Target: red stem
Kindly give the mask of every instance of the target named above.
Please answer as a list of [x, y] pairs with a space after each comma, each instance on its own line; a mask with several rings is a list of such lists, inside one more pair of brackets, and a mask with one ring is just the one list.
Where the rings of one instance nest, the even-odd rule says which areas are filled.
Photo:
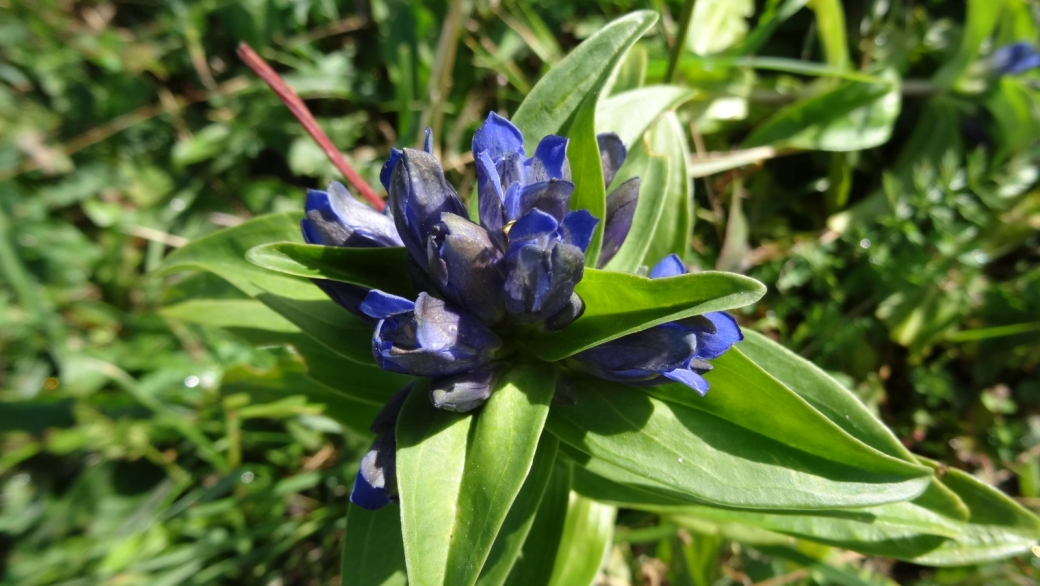
[[375, 192], [345, 160], [340, 152], [318, 125], [315, 119], [302, 100], [284, 81], [248, 44], [241, 42], [238, 48], [238, 55], [275, 93], [320, 147], [331, 162], [354, 188], [380, 212], [385, 208], [385, 202]]

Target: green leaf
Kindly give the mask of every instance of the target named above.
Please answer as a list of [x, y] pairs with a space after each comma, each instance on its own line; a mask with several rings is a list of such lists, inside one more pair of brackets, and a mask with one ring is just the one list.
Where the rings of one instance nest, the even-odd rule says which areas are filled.
[[695, 92], [687, 88], [671, 85], [655, 85], [637, 88], [614, 95], [601, 101], [597, 107], [596, 118], [596, 133], [615, 132], [630, 149], [635, 148], [652, 123], [663, 113], [674, 109], [696, 97]]
[[901, 107], [901, 95], [897, 76], [890, 71], [885, 77], [889, 82], [880, 84], [847, 82], [833, 89], [783, 108], [751, 133], [744, 142], [745, 147], [771, 145], [775, 147], [845, 152], [861, 150], [878, 146], [888, 141]]
[[[606, 93], [612, 95], [639, 88], [645, 84], [649, 57], [648, 52], [643, 46], [635, 45], [626, 55], [617, 68], [611, 81], [605, 89]], [[599, 118], [599, 111], [596, 116]]]
[[510, 574], [533, 525], [546, 488], [550, 481], [555, 465], [559, 442], [552, 434], [544, 433], [540, 437], [538, 447], [529, 473], [506, 518], [490, 552], [477, 582], [477, 586], [492, 586], [504, 584]]
[[922, 505], [939, 486], [935, 483], [923, 494], [913, 501], [855, 509], [808, 511], [765, 511], [692, 505], [668, 498], [667, 494], [642, 484], [631, 484], [604, 477], [582, 467], [575, 467], [575, 491], [593, 499], [622, 507], [655, 512], [677, 524], [695, 530], [704, 520], [719, 524], [737, 523], [869, 554], [906, 559], [933, 549], [960, 532], [960, 523]]
[[[686, 258], [690, 245], [690, 237], [694, 221], [693, 186], [689, 174], [688, 161], [689, 155], [685, 131], [675, 113], [670, 112], [663, 115], [660, 120], [649, 132], [646, 139], [651, 152], [666, 157], [669, 162], [667, 182], [664, 191], [663, 214], [655, 229], [649, 246], [641, 263], [651, 267], [670, 254], [676, 254], [682, 259]], [[640, 200], [648, 194], [641, 189]]]
[[299, 277], [334, 280], [380, 290], [413, 299], [417, 294], [406, 269], [407, 257], [406, 248], [400, 247], [349, 248], [281, 242], [258, 245], [247, 252], [246, 259], [263, 268]]
[[683, 495], [708, 503], [746, 508], [793, 509], [828, 509], [869, 506], [915, 498], [927, 488], [930, 475], [911, 465], [877, 472], [830, 461], [769, 439], [755, 431], [702, 411], [648, 396], [629, 387], [583, 378], [577, 379], [578, 406], [553, 406], [546, 427], [564, 442], [586, 454]]
[[346, 524], [346, 535], [344, 540], [341, 575], [351, 584], [359, 586], [403, 586], [408, 583], [406, 571], [400, 520], [398, 506], [388, 506], [376, 511], [369, 511], [352, 504], [348, 509]]
[[847, 68], [850, 62], [846, 32], [846, 26], [844, 10], [841, 3], [837, 0], [809, 0], [808, 5], [815, 13], [817, 27], [817, 32], [827, 63], [834, 67], [842, 69]]
[[531, 528], [506, 583], [510, 586], [524, 586], [536, 584], [548, 584], [551, 577], [561, 538], [571, 491], [571, 464], [562, 462], [557, 458], [542, 499], [539, 505]]
[[156, 272], [160, 274], [189, 269], [208, 271], [224, 279], [251, 297], [264, 291], [278, 291], [281, 286], [296, 288], [301, 280], [274, 273], [252, 264], [245, 259], [247, 251], [258, 245], [282, 241], [303, 242], [299, 226], [300, 213], [280, 213], [257, 217], [241, 224], [194, 240], [169, 255]]
[[1024, 553], [1028, 551], [1040, 541], [1040, 519], [1004, 494], [957, 469], [949, 468], [921, 458], [922, 462], [935, 467], [942, 483], [953, 491], [968, 507], [970, 516], [957, 537], [943, 544], [936, 549], [913, 559], [918, 565], [955, 566], [986, 562]]
[[571, 167], [575, 188], [569, 200], [569, 209], [574, 210], [585, 210], [599, 220], [595, 227], [591, 241], [585, 251], [585, 262], [587, 266], [596, 266], [602, 242], [606, 213], [606, 197], [600, 153], [595, 131], [595, 113], [598, 94], [590, 93], [583, 102], [567, 131], [569, 142], [567, 157]]
[[826, 417], [786, 386], [763, 370], [736, 349], [732, 349], [711, 362], [714, 369], [705, 375], [712, 387], [703, 398], [679, 383], [650, 387], [646, 391], [661, 400], [706, 412], [792, 448], [838, 463], [877, 473], [901, 476], [927, 475], [929, 469], [877, 450], [860, 441]]
[[555, 384], [553, 371], [549, 365], [534, 361], [519, 363], [502, 375], [490, 399], [475, 415], [460, 415], [439, 410], [430, 405], [425, 388], [417, 387], [404, 405], [398, 425], [398, 453], [397, 464], [406, 554], [411, 582], [415, 584], [472, 584], [476, 581], [501, 527], [531, 468]]
[[645, 277], [586, 268], [583, 279], [575, 290], [585, 302], [585, 312], [579, 319], [560, 331], [531, 338], [526, 343], [530, 351], [543, 360], [554, 362], [607, 341], [663, 323], [707, 312], [725, 310], [750, 304], [762, 297], [766, 287], [754, 280], [737, 274], [713, 272], [702, 272], [652, 280]]
[[572, 491], [569, 496], [566, 517], [551, 577], [548, 586], [570, 586], [586, 584], [592, 584], [612, 544], [612, 539], [617, 510], [612, 506], [596, 502]]
[[891, 456], [914, 462], [914, 457], [890, 430], [871, 413], [854, 394], [817, 366], [761, 334], [745, 329], [743, 333], [745, 338], [735, 349], [745, 356], [800, 396], [817, 410], [854, 437], [878, 450]]
[[224, 328], [240, 326], [248, 326], [263, 330], [288, 333], [300, 332], [294, 324], [260, 302], [253, 299], [213, 299], [199, 298], [165, 306], [159, 311], [162, 316], [185, 322]]
[[637, 40], [656, 23], [658, 16], [650, 11], [638, 11], [613, 21], [582, 43], [548, 72], [536, 85], [527, 96], [512, 118], [512, 122], [523, 131], [525, 138], [525, 148], [532, 153], [541, 137], [551, 134], [559, 134], [568, 124], [585, 101], [587, 96], [599, 92], [618, 63]]
[[971, 66], [975, 61], [979, 53], [980, 48], [990, 35], [995, 26], [1004, 3], [990, 0], [967, 0], [967, 14], [960, 44], [954, 57], [943, 65], [934, 75], [931, 81], [940, 90], [946, 89], [955, 83]]

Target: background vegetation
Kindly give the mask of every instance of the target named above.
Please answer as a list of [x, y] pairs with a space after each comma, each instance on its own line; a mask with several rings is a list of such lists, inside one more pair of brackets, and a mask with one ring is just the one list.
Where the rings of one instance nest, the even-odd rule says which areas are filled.
[[[974, 474], [1040, 511], [1040, 108], [1037, 72], [1000, 75], [990, 55], [1015, 40], [1037, 43], [1037, 5], [1021, 0], [976, 2], [834, 1], [697, 2], [690, 32], [679, 37], [680, 4], [659, 2], [433, 2], [423, 6], [394, 1], [271, 0], [132, 2], [0, 1], [0, 584], [324, 584], [336, 581], [349, 485], [368, 441], [333, 422], [296, 378], [300, 367], [287, 348], [258, 348], [230, 332], [191, 325], [173, 308], [192, 292], [216, 287], [212, 278], [197, 277], [172, 287], [151, 272], [172, 247], [257, 214], [301, 207], [304, 188], [323, 186], [338, 175], [277, 99], [234, 56], [238, 41], [251, 43], [307, 101], [325, 130], [373, 186], [389, 146], [415, 145], [424, 127], [432, 126], [441, 158], [461, 187], [473, 183], [468, 140], [488, 109], [510, 114], [542, 73], [607, 20], [639, 7], [661, 10], [664, 23], [641, 42], [627, 65], [654, 82], [674, 78], [695, 91], [677, 113], [688, 131], [696, 208], [689, 265], [743, 272], [769, 285], [770, 293], [739, 319], [842, 377], [911, 449]], [[986, 566], [938, 570], [874, 559], [723, 524], [681, 527], [622, 510], [603, 584], [1036, 583], [1040, 559], [1036, 554]], [[895, 90], [853, 95], [834, 83], [859, 71], [902, 81]], [[672, 73], [667, 58], [677, 38], [686, 55]]]

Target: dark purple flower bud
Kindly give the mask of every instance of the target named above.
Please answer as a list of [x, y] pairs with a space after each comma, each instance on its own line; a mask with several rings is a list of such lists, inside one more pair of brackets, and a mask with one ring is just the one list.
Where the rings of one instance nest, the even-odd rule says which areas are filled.
[[411, 149], [405, 149], [391, 177], [389, 193], [389, 203], [398, 232], [413, 259], [421, 265], [427, 264], [426, 242], [434, 225], [439, 222], [442, 214], [446, 212], [468, 219], [466, 210], [454, 189], [446, 180], [440, 163], [431, 154]]
[[438, 408], [461, 413], [467, 412], [483, 405], [491, 395], [494, 376], [494, 370], [489, 366], [472, 371], [445, 377], [436, 378], [432, 380], [430, 388], [430, 396], [432, 404]]
[[614, 257], [624, 242], [631, 228], [638, 202], [640, 183], [638, 176], [625, 181], [607, 196], [606, 203], [606, 216], [604, 228], [603, 244], [598, 261], [598, 266], [602, 267]]
[[329, 185], [328, 191], [308, 190], [305, 208], [305, 217], [301, 222], [301, 227], [306, 243], [330, 246], [365, 247], [384, 247], [403, 246], [393, 220], [354, 198], [342, 184], [334, 182]]
[[398, 493], [396, 478], [396, 443], [395, 436], [392, 432], [379, 435], [363, 458], [350, 497], [350, 501], [368, 510], [376, 510], [391, 502], [396, 502]]
[[389, 193], [390, 189], [390, 184], [392, 176], [397, 164], [403, 154], [401, 150], [391, 147], [390, 152], [386, 161], [380, 171], [380, 181], [386, 191]]
[[399, 415], [404, 403], [414, 386], [414, 384], [408, 384], [397, 392], [383, 407], [373, 420], [370, 426], [370, 431], [377, 435], [394, 432]]
[[446, 298], [465, 309], [489, 325], [499, 322], [506, 313], [501, 293], [504, 280], [500, 263], [502, 254], [482, 227], [451, 213], [443, 213], [439, 223], [433, 227], [427, 245], [428, 263], [428, 274], [439, 292]]
[[603, 174], [605, 187], [609, 188], [619, 169], [620, 169], [627, 157], [627, 150], [624, 144], [616, 133], [602, 133], [597, 136], [598, 147], [601, 155], [601, 163]]
[[581, 369], [603, 379], [630, 384], [649, 381], [659, 378], [663, 373], [682, 368], [696, 349], [696, 334], [679, 327], [673, 327], [667, 324], [644, 330], [610, 341], [577, 354], [571, 358], [571, 363]]
[[585, 305], [580, 296], [576, 293], [572, 293], [569, 302], [559, 311], [545, 320], [544, 329], [549, 332], [556, 331], [565, 327], [577, 319], [584, 313]]
[[502, 341], [475, 316], [421, 292], [414, 303], [406, 299], [373, 290], [361, 306], [362, 311], [379, 320], [373, 338], [373, 354], [380, 367], [388, 371], [421, 376], [444, 376], [468, 371], [488, 363], [502, 345]]
[[545, 321], [558, 313], [568, 305], [575, 286], [582, 279], [584, 268], [584, 254], [580, 248], [563, 240], [559, 224], [553, 217], [538, 210], [533, 210], [512, 226], [509, 235], [510, 242], [506, 258], [505, 304], [514, 321], [531, 324]]
[[987, 60], [987, 64], [990, 70], [997, 75], [1018, 74], [1040, 66], [1040, 54], [1033, 45], [1027, 42], [1018, 42], [998, 48]]
[[[661, 384], [670, 380], [683, 383], [702, 395], [708, 390], [709, 385], [702, 375], [711, 370], [710, 360], [722, 355], [734, 344], [742, 340], [743, 336], [735, 320], [729, 314], [722, 312], [711, 312], [660, 325], [610, 341], [582, 352], [568, 359], [569, 363], [579, 369], [604, 379], [630, 384], [643, 385]], [[665, 278], [685, 274], [687, 270], [677, 255], [672, 254], [661, 261], [650, 271], [650, 278]]]

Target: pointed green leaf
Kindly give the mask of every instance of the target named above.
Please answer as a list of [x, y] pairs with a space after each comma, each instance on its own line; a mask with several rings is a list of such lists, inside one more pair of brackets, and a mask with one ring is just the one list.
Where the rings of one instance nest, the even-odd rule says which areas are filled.
[[490, 552], [477, 582], [477, 586], [494, 586], [504, 584], [511, 572], [532, 527], [544, 493], [554, 470], [559, 441], [550, 433], [542, 433], [531, 469], [506, 518]]
[[744, 147], [769, 146], [843, 152], [861, 150], [878, 146], [888, 141], [901, 108], [901, 96], [898, 77], [892, 72], [884, 76], [888, 83], [881, 84], [846, 82], [833, 89], [783, 108], [756, 129], [744, 142]]
[[465, 468], [458, 500], [457, 514], [447, 561], [446, 583], [464, 585], [475, 582], [507, 515], [531, 468], [555, 387], [555, 374], [551, 366], [536, 361], [518, 363], [503, 375], [491, 397], [476, 415], [466, 455]]
[[657, 15], [650, 11], [638, 11], [613, 21], [582, 43], [548, 72], [536, 85], [527, 96], [512, 118], [512, 122], [523, 131], [525, 138], [525, 148], [532, 153], [539, 140], [548, 134], [559, 134], [567, 125], [588, 95], [599, 92], [618, 63], [637, 40], [657, 22]]
[[583, 452], [635, 475], [707, 503], [747, 508], [791, 509], [827, 509], [868, 506], [911, 499], [922, 493], [929, 485], [930, 473], [911, 466], [878, 472], [830, 461], [772, 440], [748, 428], [698, 410], [654, 398], [628, 387], [582, 378], [578, 380], [578, 406], [553, 405], [546, 427], [564, 442]]
[[606, 197], [600, 153], [595, 131], [595, 106], [598, 94], [588, 94], [565, 133], [570, 140], [568, 147], [567, 158], [571, 167], [574, 190], [569, 200], [569, 209], [574, 210], [585, 210], [598, 220], [592, 238], [585, 252], [585, 261], [587, 266], [596, 266], [602, 242], [606, 213]]
[[882, 452], [911, 462], [915, 461], [912, 455], [893, 433], [869, 411], [856, 396], [823, 370], [779, 344], [756, 332], [744, 330], [745, 339], [736, 347], [738, 351], [803, 398], [820, 412], [853, 436]]
[[415, 584], [471, 584], [475, 582], [512, 505], [530, 471], [555, 384], [553, 368], [540, 362], [521, 362], [502, 374], [490, 399], [472, 416], [436, 410], [430, 403], [425, 388], [416, 388], [404, 406], [398, 425], [398, 456], [397, 465], [406, 551], [411, 582]]
[[693, 99], [697, 93], [687, 88], [670, 85], [652, 85], [629, 90], [609, 97], [599, 103], [596, 114], [596, 133], [615, 132], [630, 150], [639, 143], [650, 126], [665, 112], [672, 110]]
[[413, 299], [417, 294], [406, 269], [407, 253], [403, 247], [384, 247], [362, 248], [333, 247], [287, 242], [276, 242], [257, 246], [249, 250], [246, 255], [247, 260], [263, 268], [299, 277], [325, 279], [353, 284], [376, 289]]
[[614, 525], [617, 511], [615, 507], [593, 501], [571, 491], [562, 534], [551, 577], [548, 583], [551, 586], [573, 586], [593, 583], [611, 547]]
[[530, 338], [527, 344], [531, 352], [546, 361], [556, 361], [607, 341], [663, 323], [707, 312], [724, 310], [747, 305], [761, 298], [766, 288], [754, 279], [731, 273], [704, 272], [651, 280], [641, 276], [603, 271], [586, 268], [583, 279], [575, 289], [587, 305], [584, 314], [576, 321], [560, 331]]
[[808, 454], [864, 470], [899, 475], [928, 475], [927, 468], [881, 452], [860, 441], [823, 415], [782, 383], [768, 374], [735, 348], [712, 361], [713, 370], [704, 376], [712, 386], [707, 395], [702, 397], [680, 383], [651, 387], [646, 390], [659, 399], [703, 411]]
[[341, 573], [345, 584], [360, 586], [404, 586], [407, 582], [404, 553], [401, 531], [401, 524], [398, 507], [388, 506], [376, 511], [369, 511], [352, 504], [348, 510], [342, 560]]
[[[669, 161], [668, 175], [663, 195], [664, 199], [663, 207], [666, 211], [658, 223], [646, 250], [641, 264], [651, 267], [670, 254], [676, 254], [682, 259], [686, 258], [690, 245], [690, 238], [694, 220], [693, 193], [693, 186], [688, 173], [688, 162], [689, 154], [685, 132], [677, 116], [670, 112], [663, 115], [659, 123], [652, 128], [646, 138], [652, 153], [666, 157]], [[644, 195], [641, 189], [641, 200]]]
[[562, 462], [558, 457], [556, 461], [526, 540], [506, 582], [507, 586], [525, 586], [535, 584], [549, 584], [562, 536], [571, 487], [571, 464]]
[[981, 482], [970, 475], [959, 470], [944, 467], [921, 458], [922, 462], [935, 466], [942, 483], [954, 491], [967, 506], [971, 514], [958, 536], [935, 549], [911, 560], [923, 565], [948, 566], [974, 564], [1003, 558], [1027, 552], [1040, 542], [1040, 518], [1022, 507], [1001, 492]]
[[403, 542], [410, 582], [417, 585], [428, 584], [445, 584], [446, 562], [458, 513], [458, 501], [465, 465], [467, 442], [474, 417], [468, 414], [463, 415], [433, 408], [428, 397], [428, 384], [418, 384], [403, 405], [396, 428], [397, 444], [397, 472]]

